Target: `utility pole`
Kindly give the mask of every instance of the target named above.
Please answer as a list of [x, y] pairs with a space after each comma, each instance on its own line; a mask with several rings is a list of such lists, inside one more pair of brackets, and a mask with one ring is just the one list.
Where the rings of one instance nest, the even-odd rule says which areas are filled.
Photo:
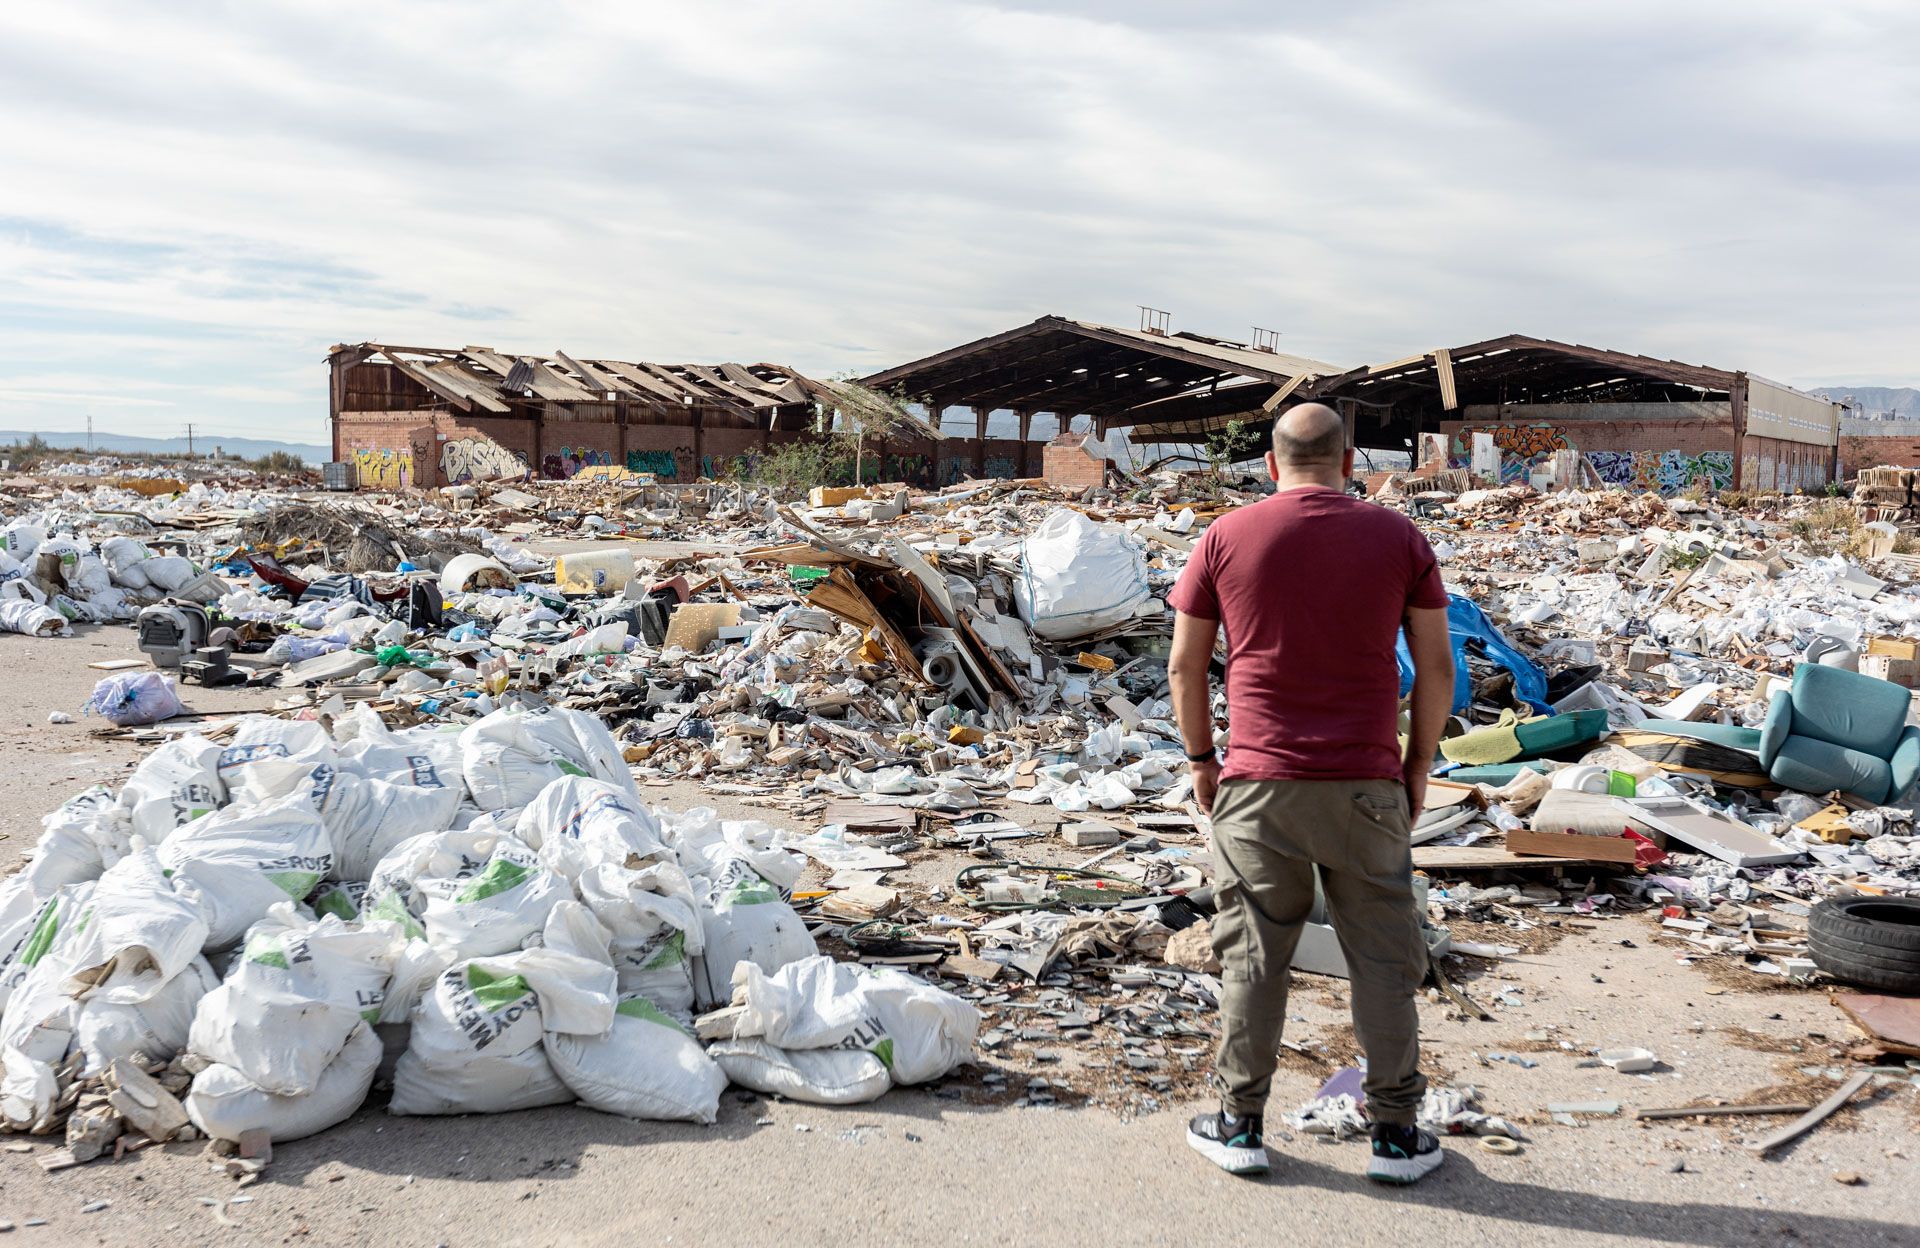
[[189, 444], [188, 455], [190, 459], [194, 457], [193, 442], [193, 425], [189, 422], [187, 425], [187, 439]]
[[90, 414], [87, 415], [87, 447], [89, 455], [93, 454], [94, 446], [93, 437], [92, 418]]

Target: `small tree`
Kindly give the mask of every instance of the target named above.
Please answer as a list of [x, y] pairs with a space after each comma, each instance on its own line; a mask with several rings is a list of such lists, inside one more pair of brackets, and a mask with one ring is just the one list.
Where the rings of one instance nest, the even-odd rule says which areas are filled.
[[[842, 375], [825, 384], [833, 397], [821, 400], [831, 431], [851, 440], [855, 485], [864, 484], [864, 445], [868, 437], [913, 436], [921, 432], [922, 424], [908, 410], [908, 403], [928, 401], [910, 397], [901, 385], [888, 392], [864, 386], [851, 375]], [[832, 423], [837, 415], [839, 424]]]
[[1248, 458], [1259, 447], [1260, 437], [1242, 418], [1228, 420], [1225, 425], [1207, 435], [1204, 448], [1211, 472], [1216, 478], [1225, 476], [1227, 469]]

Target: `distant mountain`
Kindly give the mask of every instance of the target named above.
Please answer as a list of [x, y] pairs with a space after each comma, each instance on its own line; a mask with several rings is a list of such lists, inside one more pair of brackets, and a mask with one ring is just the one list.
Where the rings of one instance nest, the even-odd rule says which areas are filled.
[[1813, 390], [1816, 395], [1839, 401], [1851, 401], [1856, 417], [1872, 419], [1920, 419], [1920, 389], [1909, 387], [1896, 388], [1863, 386], [1831, 386]]
[[[288, 452], [316, 465], [331, 458], [331, 449], [327, 446], [225, 436], [195, 436], [192, 450], [198, 454], [209, 454], [217, 448], [223, 453], [249, 459], [259, 458], [277, 451]], [[95, 452], [136, 452], [163, 455], [188, 453], [188, 443], [184, 437], [156, 438], [98, 432], [91, 436]], [[37, 436], [49, 446], [58, 449], [84, 450], [88, 445], [88, 434], [81, 432], [13, 431], [0, 430], [0, 444], [22, 444]]]

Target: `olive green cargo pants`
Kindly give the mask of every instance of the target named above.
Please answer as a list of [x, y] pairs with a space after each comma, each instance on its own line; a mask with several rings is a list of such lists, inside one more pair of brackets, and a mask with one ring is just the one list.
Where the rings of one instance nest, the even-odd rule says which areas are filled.
[[1226, 1110], [1237, 1115], [1264, 1113], [1286, 1016], [1291, 959], [1314, 900], [1314, 866], [1318, 866], [1327, 909], [1349, 968], [1353, 1027], [1369, 1064], [1364, 1083], [1370, 1116], [1378, 1123], [1412, 1124], [1427, 1083], [1419, 1071], [1416, 990], [1426, 974], [1427, 956], [1413, 890], [1407, 802], [1404, 786], [1393, 780], [1333, 781], [1234, 780], [1221, 785], [1212, 812], [1216, 915], [1212, 925], [1212, 941], [1222, 967], [1221, 1035], [1216, 1060]]

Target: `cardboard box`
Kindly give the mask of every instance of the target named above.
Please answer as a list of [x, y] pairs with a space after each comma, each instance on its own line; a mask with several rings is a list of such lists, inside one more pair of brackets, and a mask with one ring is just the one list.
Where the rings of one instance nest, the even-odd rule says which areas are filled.
[[1885, 656], [1908, 661], [1920, 661], [1920, 641], [1907, 638], [1884, 636], [1876, 636], [1869, 639], [1865, 653], [1870, 656]]
[[1884, 680], [1909, 689], [1920, 687], [1920, 662], [1913, 659], [1895, 657], [1884, 653], [1869, 653], [1861, 658], [1859, 668], [1861, 674]]
[[1514, 828], [1506, 833], [1506, 847], [1512, 854], [1569, 858], [1613, 863], [1632, 864], [1636, 859], [1638, 842], [1626, 837], [1607, 837], [1565, 833], [1546, 833]]

